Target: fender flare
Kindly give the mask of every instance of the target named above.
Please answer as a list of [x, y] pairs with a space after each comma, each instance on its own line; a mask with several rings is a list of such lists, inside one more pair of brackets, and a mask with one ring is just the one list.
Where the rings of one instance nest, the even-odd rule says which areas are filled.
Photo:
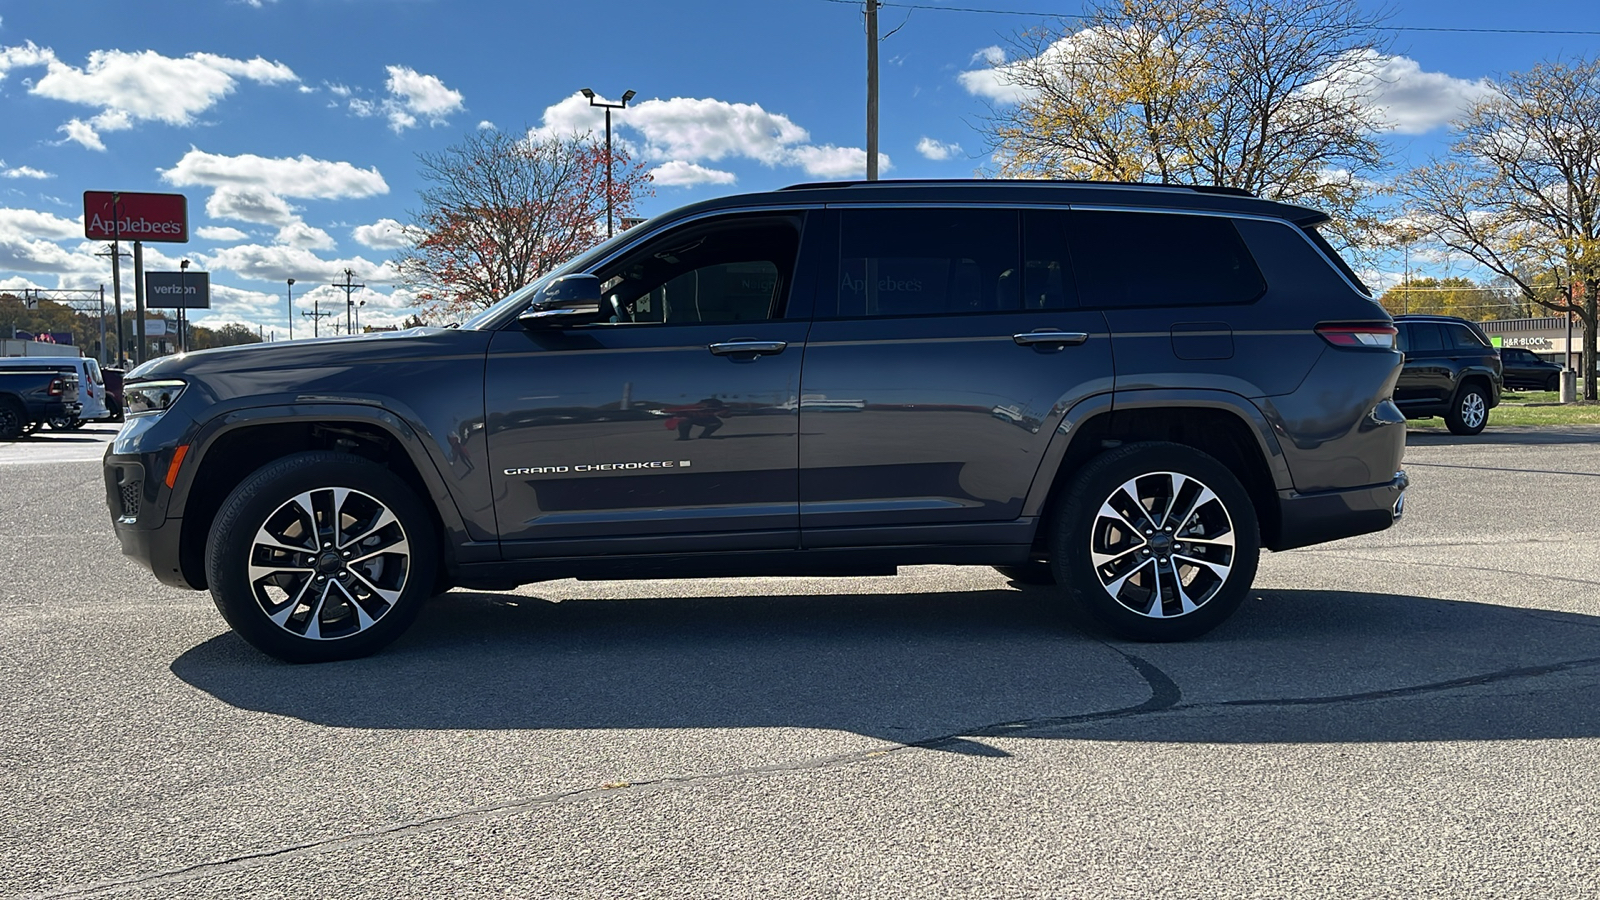
[[1044, 454], [1024, 503], [1022, 516], [1040, 516], [1054, 486], [1061, 462], [1083, 431], [1081, 425], [1099, 415], [1153, 408], [1191, 408], [1220, 410], [1233, 414], [1249, 427], [1276, 490], [1292, 489], [1292, 480], [1281, 445], [1266, 417], [1256, 405], [1244, 396], [1226, 391], [1203, 389], [1118, 390], [1080, 400], [1064, 414]]

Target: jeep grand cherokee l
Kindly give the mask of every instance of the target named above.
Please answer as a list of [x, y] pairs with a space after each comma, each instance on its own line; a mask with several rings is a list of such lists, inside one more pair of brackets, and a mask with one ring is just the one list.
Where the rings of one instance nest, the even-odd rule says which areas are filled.
[[874, 182], [812, 185], [692, 204], [619, 234], [456, 327], [221, 349], [153, 360], [128, 376], [126, 422], [104, 462], [108, 502], [123, 549], [170, 585], [209, 590], [226, 621], [257, 648], [289, 661], [331, 660], [374, 652], [406, 630], [426, 598], [452, 585], [498, 590], [541, 579], [893, 574], [900, 564], [993, 565], [1019, 581], [1050, 581], [1117, 635], [1169, 641], [1200, 635], [1230, 616], [1250, 588], [1261, 548], [1281, 550], [1388, 528], [1402, 510], [1404, 419], [1390, 399], [1401, 364], [1392, 322], [1316, 232], [1325, 215], [1224, 190], [1055, 182]]

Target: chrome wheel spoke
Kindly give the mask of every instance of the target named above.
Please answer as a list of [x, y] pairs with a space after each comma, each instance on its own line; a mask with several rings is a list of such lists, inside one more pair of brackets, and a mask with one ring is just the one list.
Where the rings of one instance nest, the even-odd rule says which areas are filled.
[[1103, 567], [1112, 564], [1133, 554], [1143, 546], [1144, 542], [1141, 539], [1141, 543], [1125, 550], [1113, 553], [1100, 553], [1091, 549], [1091, 560], [1097, 568]]
[[326, 604], [331, 584], [325, 581], [315, 603], [312, 607], [308, 617], [304, 637], [313, 640], [318, 640], [322, 639], [320, 622], [322, 610]]
[[289, 620], [293, 614], [303, 603], [308, 592], [314, 583], [314, 579], [308, 577], [299, 590], [293, 597], [286, 601], [278, 611], [269, 615], [270, 619], [276, 624], [287, 629]]
[[252, 584], [259, 581], [263, 578], [278, 574], [304, 574], [308, 576], [313, 573], [314, 569], [304, 566], [278, 565], [266, 565], [250, 564], [249, 569], [249, 578]]
[[358, 617], [358, 630], [364, 630], [374, 624], [374, 620], [368, 613], [356, 596], [339, 581], [332, 582], [344, 595], [348, 604]]

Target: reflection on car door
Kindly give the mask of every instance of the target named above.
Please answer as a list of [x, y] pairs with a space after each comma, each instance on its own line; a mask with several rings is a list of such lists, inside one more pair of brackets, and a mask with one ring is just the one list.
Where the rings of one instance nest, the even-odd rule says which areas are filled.
[[[609, 321], [557, 330], [528, 331], [514, 325], [496, 334], [489, 350], [486, 392], [488, 447], [503, 551], [507, 558], [549, 557], [579, 553], [791, 548], [797, 542], [796, 405], [808, 319], [788, 317], [802, 222], [800, 215], [734, 216], [680, 227], [649, 241], [599, 270]], [[586, 539], [603, 539], [605, 544], [585, 548]]]
[[[1082, 397], [1111, 388], [1110, 344], [1101, 315], [1076, 309], [1071, 280], [1060, 246], [1047, 247], [1042, 237], [1021, 253], [1022, 217], [1014, 210], [971, 208], [844, 208], [828, 218], [839, 251], [819, 283], [816, 320], [809, 338], [799, 400], [801, 521], [806, 548], [896, 542], [905, 536], [888, 527], [1016, 522], [1050, 438], [1065, 409]], [[969, 529], [951, 540], [985, 540]], [[1004, 543], [1004, 533], [985, 531]]]

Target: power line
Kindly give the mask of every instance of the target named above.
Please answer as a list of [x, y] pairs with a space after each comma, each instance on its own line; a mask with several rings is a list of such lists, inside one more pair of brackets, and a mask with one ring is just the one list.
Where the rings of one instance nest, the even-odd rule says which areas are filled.
[[[878, 0], [877, 7], [918, 10], [991, 14], [1061, 19], [1084, 20], [1091, 17], [1081, 15], [1039, 11], [924, 4]], [[1410, 32], [1528, 35], [1600, 36], [1600, 31], [1591, 30], [1480, 28], [1429, 26], [1382, 26], [1379, 30]], [[862, 0], [824, 0], [836, 4], [860, 6]]]

